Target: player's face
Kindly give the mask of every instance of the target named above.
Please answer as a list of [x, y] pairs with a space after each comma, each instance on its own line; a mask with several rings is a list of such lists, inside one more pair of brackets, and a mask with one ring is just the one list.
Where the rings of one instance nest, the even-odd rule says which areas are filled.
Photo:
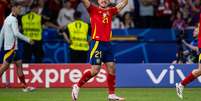
[[100, 7], [105, 8], [108, 6], [110, 1], [108, 0], [98, 0], [98, 3]]
[[21, 11], [22, 6], [18, 6], [14, 7], [16, 15], [19, 15]]

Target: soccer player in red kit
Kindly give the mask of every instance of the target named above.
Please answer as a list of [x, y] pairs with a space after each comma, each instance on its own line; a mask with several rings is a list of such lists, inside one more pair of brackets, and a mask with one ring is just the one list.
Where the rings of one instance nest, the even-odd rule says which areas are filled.
[[[193, 81], [198, 77], [201, 75], [201, 26], [199, 26], [198, 41], [198, 46], [200, 53], [199, 53], [198, 68], [193, 70], [186, 78], [179, 83], [176, 83], [176, 88], [177, 94], [179, 98], [183, 99], [183, 91], [184, 87]], [[199, 25], [201, 25], [201, 13], [200, 16], [200, 20]]]
[[72, 97], [73, 101], [76, 101], [78, 98], [79, 89], [90, 79], [96, 75], [97, 75], [100, 70], [102, 62], [105, 63], [106, 66], [108, 71], [107, 82], [108, 80], [108, 94], [109, 92], [108, 99], [111, 100], [120, 101], [124, 101], [125, 99], [121, 97], [116, 96], [115, 93], [115, 61], [114, 56], [112, 50], [112, 46], [110, 42], [110, 40], [112, 36], [111, 24], [113, 15], [115, 15], [116, 14], [126, 6], [128, 2], [128, 0], [123, 0], [114, 7], [110, 7], [109, 4], [110, 4], [110, 0], [97, 0], [98, 2], [98, 6], [97, 6], [93, 4], [88, 0], [82, 0], [82, 1], [84, 5], [87, 9], [89, 13], [91, 21], [92, 32], [91, 37], [92, 37], [92, 41], [90, 43], [90, 52], [89, 56], [90, 58], [91, 70], [85, 73], [84, 74], [81, 78], [78, 83], [73, 85], [72, 93]]

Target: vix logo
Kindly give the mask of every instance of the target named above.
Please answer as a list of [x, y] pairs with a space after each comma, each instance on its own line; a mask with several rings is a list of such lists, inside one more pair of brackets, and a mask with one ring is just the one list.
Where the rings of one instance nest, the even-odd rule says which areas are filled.
[[[175, 74], [179, 76], [179, 78], [183, 80], [185, 77], [181, 69], [173, 69], [176, 67], [174, 65], [170, 65], [169, 69], [163, 69], [160, 73], [154, 74], [151, 69], [146, 69], [146, 72], [154, 84], [160, 84], [161, 82], [164, 78], [164, 77], [168, 77], [169, 78], [168, 82], [170, 83], [168, 84], [174, 84], [175, 82], [175, 76], [176, 78]], [[201, 84], [201, 77], [199, 77], [198, 80]]]

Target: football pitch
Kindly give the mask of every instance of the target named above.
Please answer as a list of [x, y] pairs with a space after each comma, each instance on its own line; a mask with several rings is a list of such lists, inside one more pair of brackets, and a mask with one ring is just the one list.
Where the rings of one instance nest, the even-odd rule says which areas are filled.
[[[184, 98], [185, 99], [181, 100], [176, 96], [175, 89], [173, 88], [118, 88], [117, 91], [117, 95], [120, 95], [126, 98], [126, 101], [201, 101], [200, 97], [201, 93], [201, 88], [186, 88], [184, 94]], [[0, 101], [72, 101], [71, 98], [70, 93], [71, 95], [71, 89], [69, 88], [60, 88], [40, 89], [35, 90], [37, 91], [25, 93], [20, 90], [22, 89], [12, 89], [8, 88], [10, 89], [0, 89]], [[78, 101], [108, 101], [107, 98], [107, 89], [105, 88], [84, 88], [80, 90], [80, 95]]]

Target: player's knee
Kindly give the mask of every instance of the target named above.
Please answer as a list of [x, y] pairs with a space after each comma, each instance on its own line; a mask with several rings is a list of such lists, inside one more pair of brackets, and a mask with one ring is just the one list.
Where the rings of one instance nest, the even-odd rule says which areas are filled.
[[94, 70], [91, 72], [92, 76], [96, 76], [99, 72], [98, 70]]
[[95, 76], [99, 73], [100, 69], [98, 68], [94, 68], [96, 69], [92, 69], [91, 72], [92, 76]]
[[108, 73], [113, 75], [114, 73], [115, 75], [115, 70], [116, 72], [115, 67], [114, 65], [110, 65], [112, 66], [108, 67]]
[[16, 62], [16, 66], [18, 67], [22, 67], [22, 62], [23, 61], [19, 60], [17, 61]]
[[197, 69], [193, 70], [194, 77], [195, 75], [196, 77], [201, 75], [201, 69]]
[[116, 74], [115, 73], [115, 70], [108, 70], [108, 73], [112, 75]]
[[1, 67], [2, 70], [7, 70], [5, 69], [9, 68], [9, 63], [5, 62], [4, 62]]
[[197, 69], [197, 73], [200, 77], [201, 73], [201, 68]]

